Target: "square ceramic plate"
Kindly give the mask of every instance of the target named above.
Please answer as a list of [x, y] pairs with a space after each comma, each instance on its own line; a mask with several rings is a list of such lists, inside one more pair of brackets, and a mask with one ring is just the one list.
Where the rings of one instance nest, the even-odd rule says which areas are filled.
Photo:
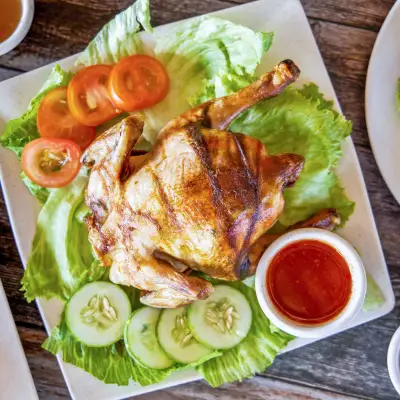
[[[264, 59], [259, 72], [267, 71], [284, 58], [291, 58], [297, 63], [302, 71], [299, 85], [312, 81], [318, 84], [327, 98], [334, 100], [339, 109], [334, 91], [302, 7], [298, 0], [263, 0], [214, 13], [215, 15], [246, 26], [254, 30], [275, 32], [274, 44]], [[343, 143], [344, 154], [338, 172], [350, 198], [357, 203], [355, 212], [344, 229], [339, 233], [353, 244], [360, 252], [366, 268], [376, 281], [385, 295], [385, 303], [378, 309], [371, 312], [361, 312], [347, 328], [358, 325], [379, 317], [390, 311], [394, 305], [394, 296], [367, 194], [362, 174], [353, 144], [350, 138]], [[29, 254], [39, 208], [35, 200], [28, 192], [19, 178], [20, 167], [15, 155], [11, 152], [0, 148], [0, 175], [6, 202], [13, 230], [22, 261], [25, 264]], [[192, 370], [175, 373], [161, 383], [145, 387], [141, 387], [134, 383], [126, 387], [104, 384], [85, 372], [71, 365], [63, 363], [59, 358], [60, 365], [72, 397], [76, 399], [119, 399], [200, 379], [199, 374]], [[18, 116], [25, 110], [30, 100], [40, 88], [53, 66], [46, 66], [39, 69], [0, 84], [0, 132], [6, 121]], [[62, 308], [60, 302], [39, 300], [38, 304], [48, 332], [57, 324]], [[296, 339], [292, 342], [286, 351], [297, 348], [312, 342], [313, 340]], [[66, 69], [71, 68], [77, 57], [73, 56], [59, 62]], [[161, 35], [172, 28], [174, 24], [156, 28], [156, 33]]]

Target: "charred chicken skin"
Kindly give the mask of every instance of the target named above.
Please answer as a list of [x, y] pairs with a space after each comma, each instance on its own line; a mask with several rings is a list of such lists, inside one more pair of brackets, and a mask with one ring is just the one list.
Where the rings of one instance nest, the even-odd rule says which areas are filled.
[[82, 162], [91, 168], [86, 201], [93, 213], [87, 220], [90, 241], [96, 254], [103, 264], [111, 267], [110, 278], [114, 283], [136, 287], [142, 290], [141, 302], [150, 306], [174, 308], [208, 297], [214, 288], [207, 280], [189, 275], [190, 270], [200, 271], [215, 278], [226, 280], [238, 280], [254, 272], [259, 259], [269, 241], [263, 235], [277, 221], [284, 207], [283, 190], [296, 182], [304, 164], [303, 157], [295, 154], [282, 154], [269, 156], [265, 147], [260, 141], [251, 137], [226, 131], [231, 121], [243, 111], [260, 101], [277, 95], [298, 78], [300, 72], [293, 62], [285, 60], [253, 84], [232, 95], [205, 103], [172, 120], [162, 129], [151, 152], [145, 155], [132, 156], [132, 149], [142, 133], [144, 123], [136, 116], [129, 117], [97, 138], [85, 152]]

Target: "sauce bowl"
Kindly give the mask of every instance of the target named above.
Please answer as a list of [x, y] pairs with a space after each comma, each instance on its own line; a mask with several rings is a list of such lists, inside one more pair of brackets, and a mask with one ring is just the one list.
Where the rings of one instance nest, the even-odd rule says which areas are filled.
[[[32, 23], [34, 12], [34, 0], [18, 0], [21, 2], [21, 6], [22, 10], [21, 14], [21, 18], [16, 28], [12, 34], [5, 41], [0, 43], [0, 56], [6, 54], [17, 46], [24, 39], [28, 32]], [[13, 0], [5, 0], [8, 1], [13, 1]]]
[[[361, 259], [353, 247], [345, 240], [335, 233], [315, 228], [305, 228], [291, 231], [283, 235], [271, 244], [264, 253], [258, 265], [255, 280], [256, 293], [260, 305], [265, 314], [270, 320], [274, 324], [279, 328], [288, 333], [298, 337], [311, 338], [320, 338], [339, 331], [357, 315], [363, 304], [366, 292], [366, 273]], [[268, 292], [267, 285], [267, 273], [273, 259], [281, 250], [290, 244], [304, 240], [315, 240], [326, 244], [334, 248], [344, 259], [348, 265], [352, 280], [352, 284], [350, 297], [344, 309], [334, 318], [317, 325], [302, 324], [292, 320], [281, 313], [274, 305]]]

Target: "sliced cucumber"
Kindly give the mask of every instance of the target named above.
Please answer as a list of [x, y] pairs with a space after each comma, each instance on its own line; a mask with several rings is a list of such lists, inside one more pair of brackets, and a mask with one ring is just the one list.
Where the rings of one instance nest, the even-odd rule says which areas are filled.
[[98, 281], [86, 285], [76, 292], [71, 298], [66, 306], [66, 322], [69, 329], [73, 336], [79, 341], [87, 346], [96, 347], [101, 347], [110, 345], [118, 341], [123, 335], [124, 327], [132, 311], [130, 301], [126, 293], [118, 286], [108, 282]]
[[157, 341], [156, 332], [156, 327], [161, 311], [160, 309], [149, 307], [142, 307], [134, 312], [129, 320], [126, 324], [124, 334], [125, 345], [131, 357], [144, 366], [155, 369], [164, 369], [170, 367], [175, 363], [162, 349]]
[[187, 324], [187, 307], [182, 307], [177, 309], [166, 309], [162, 311], [157, 327], [157, 336], [159, 343], [165, 352], [172, 358], [178, 362], [185, 364], [195, 363], [208, 354], [214, 351], [214, 350], [198, 342], [193, 336]]
[[219, 349], [226, 349], [234, 347], [245, 338], [251, 326], [252, 320], [252, 311], [248, 301], [244, 295], [239, 291], [227, 285], [217, 285], [213, 294], [205, 300], [198, 301], [189, 306], [188, 313], [188, 323], [192, 333], [197, 340], [207, 346]]

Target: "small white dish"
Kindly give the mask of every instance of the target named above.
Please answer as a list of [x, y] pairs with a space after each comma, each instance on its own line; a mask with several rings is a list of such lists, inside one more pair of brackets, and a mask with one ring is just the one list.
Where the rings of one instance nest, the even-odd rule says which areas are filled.
[[[335, 233], [315, 228], [308, 228], [304, 229], [297, 229], [283, 235], [269, 246], [263, 255], [258, 265], [256, 275], [255, 282], [257, 297], [261, 307], [268, 318], [278, 327], [284, 331], [297, 337], [310, 338], [319, 338], [341, 330], [345, 326], [357, 315], [361, 308], [364, 301], [366, 290], [366, 275], [362, 260], [352, 246], [345, 240]], [[292, 321], [280, 313], [272, 302], [266, 286], [266, 278], [268, 270], [272, 260], [278, 252], [289, 245], [301, 240], [315, 240], [328, 244], [339, 252], [343, 257], [348, 265], [352, 278], [352, 288], [350, 298], [346, 306], [340, 314], [333, 319], [318, 325], [309, 326]]]
[[[22, 7], [22, 13], [21, 18], [15, 30], [10, 37], [3, 42], [0, 43], [0, 56], [6, 54], [17, 46], [24, 39], [28, 32], [32, 23], [34, 12], [34, 0], [20, 0]], [[8, 0], [6, 1], [12, 1]]]
[[389, 375], [394, 386], [397, 392], [400, 394], [400, 326], [394, 334], [391, 340], [388, 350], [387, 359], [387, 363]]

